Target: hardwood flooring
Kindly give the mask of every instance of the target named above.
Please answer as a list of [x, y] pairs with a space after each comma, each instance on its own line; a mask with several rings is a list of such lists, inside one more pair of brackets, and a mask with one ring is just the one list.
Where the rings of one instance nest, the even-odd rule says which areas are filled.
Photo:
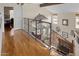
[[10, 37], [10, 29], [6, 30], [4, 35], [3, 40], [2, 52], [2, 56], [6, 55], [9, 56], [49, 56], [49, 50], [46, 48], [41, 44], [29, 35], [22, 30], [17, 30], [13, 33], [15, 33], [14, 37]]
[[7, 27], [6, 26], [5, 33], [3, 33], [3, 37], [2, 46], [2, 54], [0, 55], [9, 55], [7, 56], [13, 55], [13, 54], [14, 48], [13, 50], [14, 46], [14, 45], [13, 41], [15, 40], [11, 40], [10, 33], [11, 28]]

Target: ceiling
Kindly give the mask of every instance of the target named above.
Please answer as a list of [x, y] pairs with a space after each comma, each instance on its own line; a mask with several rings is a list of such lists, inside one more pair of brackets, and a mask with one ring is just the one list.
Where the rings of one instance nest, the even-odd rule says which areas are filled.
[[62, 3], [44, 3], [40, 4], [40, 7], [52, 6], [51, 5], [53, 6], [54, 5], [64, 4]]
[[79, 3], [65, 3], [63, 4], [55, 5], [51, 6], [53, 5], [49, 6], [43, 8], [46, 8], [53, 13], [61, 13], [74, 12], [79, 12]]

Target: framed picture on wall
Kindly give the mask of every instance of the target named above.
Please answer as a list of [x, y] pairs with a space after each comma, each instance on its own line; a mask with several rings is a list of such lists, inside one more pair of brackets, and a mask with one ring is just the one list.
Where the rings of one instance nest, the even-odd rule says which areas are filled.
[[64, 38], [68, 38], [68, 33], [63, 31], [62, 34], [62, 35]]
[[62, 25], [67, 26], [68, 26], [68, 19], [62, 19]]

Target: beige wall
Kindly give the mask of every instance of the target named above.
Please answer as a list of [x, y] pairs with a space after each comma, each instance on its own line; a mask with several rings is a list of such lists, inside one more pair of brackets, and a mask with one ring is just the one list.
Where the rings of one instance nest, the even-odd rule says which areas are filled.
[[[68, 37], [67, 40], [71, 42], [72, 42], [73, 39], [74, 41], [74, 46], [75, 44], [74, 51], [76, 56], [79, 56], [79, 45], [76, 40], [78, 39], [76, 38], [75, 38], [70, 35], [70, 31], [72, 30], [76, 30], [75, 27], [75, 16], [76, 12], [73, 13], [73, 12], [69, 13], [62, 13], [58, 14], [58, 24], [57, 25], [53, 24], [52, 25], [52, 29], [56, 30], [56, 26], [59, 26], [61, 30], [59, 33], [61, 35], [62, 35], [62, 31], [67, 32], [68, 33]], [[68, 26], [63, 26], [62, 23], [62, 19], [68, 19]], [[79, 30], [78, 29], [78, 31], [79, 31]]]
[[50, 12], [45, 8], [40, 8], [39, 4], [31, 4], [27, 3], [29, 4], [24, 4], [23, 7], [23, 17], [27, 18], [31, 18], [34, 19], [39, 13], [49, 18], [50, 20]]
[[[70, 41], [72, 41], [72, 39], [75, 39], [70, 35], [70, 31], [75, 29], [75, 13], [59, 13], [58, 16], [58, 24], [52, 24], [52, 29], [56, 30], [57, 25], [59, 28], [60, 26], [61, 31], [58, 33], [62, 35], [62, 31], [69, 33], [68, 34], [68, 38], [66, 38]], [[66, 26], [62, 25], [62, 19], [68, 19], [68, 26]]]

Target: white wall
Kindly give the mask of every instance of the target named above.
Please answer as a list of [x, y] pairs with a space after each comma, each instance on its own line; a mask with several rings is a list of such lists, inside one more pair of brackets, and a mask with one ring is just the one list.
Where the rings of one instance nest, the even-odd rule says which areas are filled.
[[16, 5], [16, 7], [14, 7], [14, 21], [15, 19], [14, 24], [14, 28], [19, 29], [23, 28], [22, 27], [22, 16], [23, 18], [22, 13], [22, 9], [21, 5]]

